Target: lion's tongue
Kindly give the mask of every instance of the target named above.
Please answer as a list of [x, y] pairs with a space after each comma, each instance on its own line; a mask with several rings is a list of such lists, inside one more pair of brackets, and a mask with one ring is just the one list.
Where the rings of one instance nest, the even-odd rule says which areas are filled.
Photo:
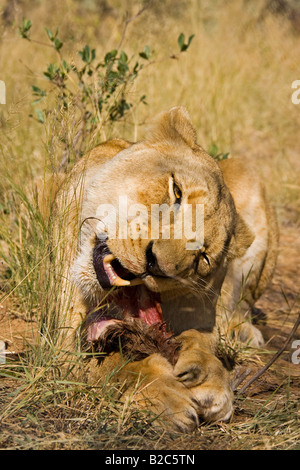
[[[152, 292], [142, 285], [139, 285], [134, 287], [123, 287], [114, 297], [114, 301], [122, 310], [125, 319], [138, 318], [144, 321], [148, 325], [159, 325], [163, 324], [163, 318], [159, 293]], [[119, 320], [104, 316], [99, 315], [99, 312], [95, 312], [88, 317], [87, 324], [87, 341], [97, 341], [105, 332], [106, 328]], [[165, 327], [161, 332], [164, 334]]]
[[147, 325], [159, 324], [163, 323], [163, 314], [162, 312], [160, 295], [147, 289], [145, 286], [141, 285], [140, 286], [136, 286], [136, 290], [140, 291], [140, 296], [138, 295], [139, 302], [138, 303], [138, 317], [142, 319]]
[[151, 325], [163, 323], [163, 318], [161, 306], [160, 297], [158, 293], [155, 293], [149, 290], [143, 285], [139, 285], [134, 287], [126, 287], [122, 289], [122, 295], [117, 297], [116, 298], [116, 302], [122, 309], [124, 313], [124, 317], [126, 318], [130, 317], [142, 319], [146, 324]]

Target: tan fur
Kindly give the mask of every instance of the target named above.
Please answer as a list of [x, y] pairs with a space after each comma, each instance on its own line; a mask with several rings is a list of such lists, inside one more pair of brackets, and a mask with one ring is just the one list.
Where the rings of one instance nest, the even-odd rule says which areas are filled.
[[263, 345], [263, 338], [259, 330], [251, 324], [251, 308], [264, 291], [273, 275], [277, 257], [278, 243], [278, 228], [275, 214], [266, 198], [264, 186], [258, 177], [254, 167], [237, 158], [224, 161], [220, 163], [226, 184], [232, 195], [238, 212], [251, 230], [255, 238], [246, 253], [242, 256], [232, 261], [228, 269], [226, 278], [223, 284], [221, 297], [219, 303], [219, 310], [220, 323], [224, 328], [236, 330], [241, 340], [245, 342], [249, 342], [251, 346], [258, 347]]
[[[69, 255], [76, 290], [71, 307], [68, 311], [66, 325], [74, 333], [87, 313], [99, 304], [105, 294], [97, 280], [92, 261], [92, 253], [98, 233], [97, 206], [108, 202], [117, 206], [119, 195], [127, 194], [129, 203], [140, 203], [150, 208], [150, 204], [172, 203], [169, 188], [170, 175], [173, 174], [181, 189], [184, 201], [191, 204], [202, 203], [205, 209], [205, 248], [210, 266], [201, 255], [196, 271], [192, 268], [197, 252], [185, 250], [188, 239], [154, 239], [153, 250], [161, 268], [170, 278], [149, 275], [143, 280], [148, 289], [161, 293], [164, 318], [182, 342], [182, 348], [175, 367], [157, 353], [141, 361], [128, 364], [119, 372], [119, 381], [127, 381], [127, 395], [135, 389], [138, 377], [143, 383], [134, 399], [143, 405], [147, 402], [167, 420], [181, 429], [190, 430], [198, 424], [198, 416], [209, 421], [229, 418], [232, 411], [232, 395], [229, 382], [229, 375], [215, 355], [218, 338], [215, 327], [217, 310], [221, 329], [233, 328], [243, 340], [256, 346], [262, 343], [261, 333], [246, 319], [251, 308], [270, 280], [275, 265], [277, 230], [274, 216], [266, 200], [264, 190], [255, 173], [241, 161], [230, 159], [218, 164], [196, 142], [196, 133], [185, 108], [177, 107], [161, 115], [144, 141], [134, 144], [119, 140], [114, 140], [98, 146], [78, 164], [65, 185], [66, 191], [60, 190], [57, 201], [66, 200], [67, 211], [66, 234], [70, 233], [66, 251]], [[111, 251], [119, 260], [123, 266], [138, 276], [145, 272], [145, 252], [150, 239], [129, 239], [109, 239], [107, 243]], [[117, 354], [107, 358], [97, 373], [101, 375], [113, 369], [119, 359]], [[80, 235], [77, 254], [71, 241], [74, 228]]]

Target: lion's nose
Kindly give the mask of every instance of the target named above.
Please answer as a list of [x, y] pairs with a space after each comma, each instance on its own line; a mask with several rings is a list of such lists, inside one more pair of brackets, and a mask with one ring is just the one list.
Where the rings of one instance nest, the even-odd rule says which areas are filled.
[[148, 245], [146, 249], [146, 270], [149, 272], [153, 272], [151, 271], [158, 267], [158, 264], [156, 256], [153, 252], [153, 245], [154, 243], [152, 239]]
[[166, 276], [166, 274], [160, 269], [158, 261], [156, 256], [153, 250], [154, 240], [150, 241], [146, 249], [145, 255], [146, 257], [146, 272], [153, 275], [160, 276]]

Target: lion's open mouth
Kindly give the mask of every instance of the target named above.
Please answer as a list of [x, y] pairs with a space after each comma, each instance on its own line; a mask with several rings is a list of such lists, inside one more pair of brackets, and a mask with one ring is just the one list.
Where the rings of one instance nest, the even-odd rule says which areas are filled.
[[114, 287], [132, 286], [137, 285], [143, 283], [141, 279], [136, 277], [135, 275], [123, 267], [117, 258], [112, 254], [107, 245], [104, 241], [100, 241], [95, 247], [93, 253], [93, 262], [97, 278], [102, 288], [106, 289]]
[[[148, 325], [158, 325], [161, 327], [163, 320], [160, 295], [158, 293], [150, 291], [144, 284], [142, 279], [136, 276], [121, 265], [119, 261], [110, 251], [105, 241], [100, 241], [95, 247], [93, 253], [93, 262], [98, 281], [103, 289], [112, 289], [107, 298], [122, 314], [123, 319], [140, 319]], [[99, 309], [87, 316], [87, 341], [97, 341], [107, 328], [120, 320], [120, 318], [114, 314], [116, 308], [111, 308], [107, 310]], [[161, 332], [165, 332], [165, 327], [163, 327]]]

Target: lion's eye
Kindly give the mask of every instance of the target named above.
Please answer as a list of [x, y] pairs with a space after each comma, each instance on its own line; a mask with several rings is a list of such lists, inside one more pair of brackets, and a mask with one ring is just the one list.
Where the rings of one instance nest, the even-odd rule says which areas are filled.
[[204, 246], [202, 249], [198, 251], [193, 262], [194, 273], [195, 272], [196, 274], [199, 266], [200, 266], [201, 275], [208, 275], [211, 269], [211, 266], [209, 258], [205, 251], [205, 250]]
[[208, 257], [206, 253], [204, 252], [201, 253], [204, 260], [207, 265], [210, 266], [210, 262]]
[[173, 190], [175, 197], [177, 205], [178, 204], [182, 203], [181, 202], [182, 196], [182, 192], [178, 185], [174, 182], [173, 185]]

